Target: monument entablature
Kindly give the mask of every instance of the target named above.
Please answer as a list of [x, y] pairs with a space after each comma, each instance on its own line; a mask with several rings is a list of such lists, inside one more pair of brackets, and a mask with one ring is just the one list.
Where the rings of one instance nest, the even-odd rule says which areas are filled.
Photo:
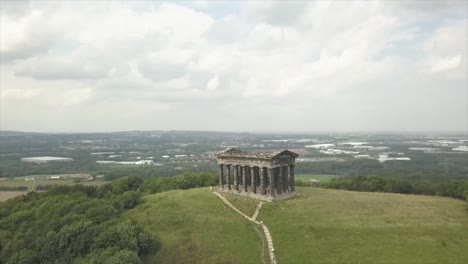
[[295, 192], [294, 175], [295, 158], [299, 155], [289, 150], [265, 152], [252, 152], [242, 151], [235, 148], [231, 148], [221, 152], [216, 155], [219, 167], [219, 189], [220, 191], [254, 198], [267, 201], [281, 200], [291, 198], [296, 196]]

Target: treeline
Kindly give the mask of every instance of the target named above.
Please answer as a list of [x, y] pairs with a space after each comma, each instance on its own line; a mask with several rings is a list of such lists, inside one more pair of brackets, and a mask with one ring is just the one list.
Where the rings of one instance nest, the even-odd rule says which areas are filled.
[[27, 187], [23, 186], [0, 186], [0, 191], [27, 191], [28, 189]]
[[146, 192], [153, 193], [161, 192], [170, 190], [179, 189], [187, 189], [200, 187], [213, 186], [217, 186], [218, 182], [218, 177], [214, 173], [202, 172], [186, 172], [182, 174], [172, 177], [167, 177], [155, 179], [147, 179], [144, 181], [142, 190]]
[[97, 187], [77, 185], [71, 186], [57, 186], [44, 193], [31, 192], [26, 195], [9, 200], [0, 204], [0, 263], [12, 264], [45, 263], [98, 263], [127, 264], [140, 263], [140, 257], [148, 253], [158, 251], [159, 243], [150, 232], [135, 222], [125, 217], [123, 213], [142, 202], [140, 191], [143, 181], [136, 177], [128, 177], [115, 182]]
[[329, 182], [320, 184], [320, 187], [334, 189], [339, 189], [355, 191], [372, 192], [384, 192], [395, 193], [412, 194], [433, 195], [450, 197], [464, 200], [468, 200], [468, 180], [451, 180], [444, 182], [417, 182], [398, 179], [388, 178], [377, 176], [358, 176], [356, 177], [334, 178]]
[[211, 173], [201, 172], [188, 172], [172, 177], [145, 180], [136, 176], [124, 177], [115, 181], [111, 184], [106, 184], [98, 187], [81, 185], [44, 187], [48, 191], [40, 193], [31, 192], [24, 196], [14, 198], [0, 204], [0, 263], [13, 264], [52, 263], [97, 264], [126, 264], [141, 263], [140, 257], [151, 252], [155, 253], [161, 246], [155, 235], [123, 215], [124, 212], [142, 203], [142, 194], [161, 192], [176, 189], [185, 189], [217, 185], [217, 176]]
[[442, 182], [451, 179], [468, 179], [468, 167], [466, 161], [466, 154], [449, 153], [427, 154], [416, 152], [412, 152], [408, 154], [412, 161], [387, 161], [381, 164], [378, 160], [356, 159], [350, 159], [340, 162], [333, 161], [313, 162], [305, 162], [297, 163], [296, 170], [296, 174], [329, 174], [343, 176], [357, 176], [361, 175], [368, 176], [376, 175], [385, 177], [398, 178], [410, 181], [416, 181], [427, 180], [435, 182]]
[[197, 168], [193, 168], [192, 164], [188, 164], [180, 163], [181, 164], [173, 163], [160, 166], [127, 166], [115, 165], [117, 166], [101, 165], [100, 169], [92, 173], [99, 176], [99, 174], [104, 175], [104, 180], [110, 181], [124, 177], [129, 175], [136, 176], [147, 179], [148, 178], [158, 178], [171, 176], [175, 176], [181, 174], [181, 170], [175, 170], [174, 167], [180, 167], [183, 169], [189, 169], [190, 171], [209, 172], [216, 172], [217, 168], [215, 162], [210, 163], [200, 163]]

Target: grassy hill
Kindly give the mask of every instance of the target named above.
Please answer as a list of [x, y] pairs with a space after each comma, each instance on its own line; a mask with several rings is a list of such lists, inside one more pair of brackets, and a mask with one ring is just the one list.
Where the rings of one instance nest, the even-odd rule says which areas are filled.
[[[468, 215], [463, 202], [454, 199], [438, 197], [377, 193], [364, 193], [304, 187], [298, 188], [299, 198], [275, 203], [265, 203], [258, 218], [267, 224], [273, 237], [276, 256], [280, 264], [301, 263], [468, 263]], [[129, 215], [155, 232], [161, 241], [162, 247], [158, 253], [145, 259], [146, 263], [262, 263], [261, 253], [262, 240], [252, 224], [223, 205], [221, 201], [206, 188], [183, 191], [173, 191], [146, 196], [146, 203], [129, 212]], [[247, 214], [251, 214], [255, 204], [251, 200], [229, 196], [228, 199]]]
[[259, 218], [267, 224], [273, 237], [276, 248], [275, 252], [279, 263], [425, 263], [468, 263], [468, 215], [463, 202], [450, 198], [395, 194], [355, 192], [314, 188], [298, 188], [299, 198], [283, 202], [264, 204]]
[[183, 263], [203, 263], [207, 264], [236, 263], [250, 263], [255, 264], [262, 263], [262, 240], [255, 227], [230, 208], [226, 206], [206, 187], [197, 189], [170, 191], [159, 194], [145, 196], [145, 203], [129, 212], [129, 216], [146, 226], [157, 235], [162, 242], [160, 251], [155, 254], [144, 259], [144, 263], [168, 263], [172, 264]]

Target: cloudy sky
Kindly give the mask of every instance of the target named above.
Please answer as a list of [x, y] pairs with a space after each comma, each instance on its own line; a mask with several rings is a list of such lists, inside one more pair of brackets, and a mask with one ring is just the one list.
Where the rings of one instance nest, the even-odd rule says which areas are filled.
[[344, 131], [468, 131], [468, 1], [355, 1], [329, 2], [325, 1], [241, 2], [202, 1], [184, 2], [105, 1], [35, 2], [2, 0], [0, 18], [0, 130], [67, 132], [174, 129], [189, 130], [312, 132]]

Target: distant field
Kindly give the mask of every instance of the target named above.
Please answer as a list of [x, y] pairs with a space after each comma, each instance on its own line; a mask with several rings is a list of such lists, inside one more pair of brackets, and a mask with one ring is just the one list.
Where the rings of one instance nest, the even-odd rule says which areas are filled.
[[299, 180], [304, 182], [308, 182], [308, 181], [313, 179], [318, 180], [322, 183], [328, 182], [332, 179], [334, 178], [338, 178], [339, 176], [327, 174], [323, 174], [307, 175], [303, 174], [305, 175], [296, 175], [296, 180]]
[[[74, 182], [74, 179], [67, 175], [61, 174], [66, 179], [46, 179], [49, 177], [54, 175], [43, 175], [37, 176], [33, 175], [29, 176], [13, 178], [1, 178], [0, 183], [0, 187], [27, 187], [30, 191], [35, 181], [26, 181], [25, 178], [30, 178], [35, 176], [36, 178], [40, 177], [40, 179], [37, 179], [35, 184], [36, 188], [39, 185], [71, 185], [75, 184], [92, 185], [101, 185], [109, 182], [101, 180], [90, 181]], [[76, 179], [81, 177], [75, 177]]]
[[207, 188], [172, 191], [157, 194], [145, 196], [145, 203], [128, 212], [129, 216], [147, 227], [156, 234], [162, 243], [160, 251], [154, 255], [145, 258], [142, 263], [168, 263], [172, 264], [199, 263], [209, 264], [228, 263], [258, 264], [262, 263], [262, 243], [259, 234], [252, 224], [226, 206]]
[[0, 191], [0, 202], [5, 201], [11, 198], [25, 194], [26, 194], [26, 192], [22, 192], [8, 191]]
[[268, 226], [275, 242], [275, 252], [279, 263], [409, 263], [413, 264], [444, 263], [468, 263], [468, 213], [464, 206], [464, 202], [449, 198], [425, 196], [394, 194], [353, 192], [348, 191], [304, 187], [298, 188], [299, 198], [281, 202], [264, 204], [259, 219], [264, 221]]

